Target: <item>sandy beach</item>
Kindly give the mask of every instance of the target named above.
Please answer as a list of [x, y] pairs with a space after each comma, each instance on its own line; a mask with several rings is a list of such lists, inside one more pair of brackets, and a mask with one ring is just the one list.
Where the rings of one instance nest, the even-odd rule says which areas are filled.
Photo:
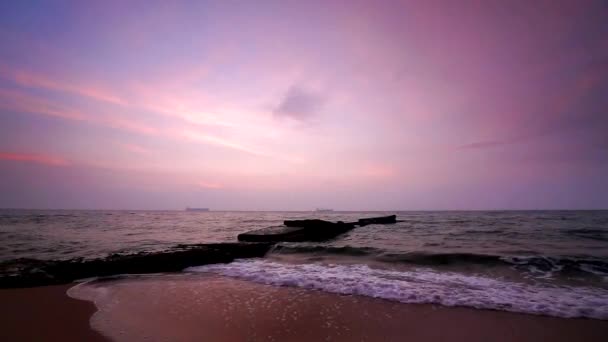
[[[608, 321], [581, 319], [565, 319], [495, 311], [425, 305], [412, 305], [359, 296], [345, 296], [296, 288], [270, 286], [221, 277], [170, 276], [96, 283], [72, 292], [79, 296], [96, 297], [100, 310], [91, 321], [94, 327], [116, 341], [370, 341], [571, 341], [575, 340], [602, 341], [608, 331]], [[82, 316], [89, 314], [91, 310], [78, 313]], [[87, 330], [80, 326], [81, 335]]]
[[32, 288], [10, 289], [0, 289], [0, 341], [51, 341], [78, 342], [87, 341], [98, 342], [109, 341], [96, 331], [92, 330], [89, 324], [89, 319], [96, 310], [94, 303], [70, 298], [66, 295], [66, 291], [73, 285], [63, 285], [59, 286], [49, 286]]

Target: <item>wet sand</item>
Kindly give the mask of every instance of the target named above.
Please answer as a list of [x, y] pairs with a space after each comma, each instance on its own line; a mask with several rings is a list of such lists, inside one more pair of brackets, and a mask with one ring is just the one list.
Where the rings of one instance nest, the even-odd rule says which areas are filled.
[[93, 303], [69, 298], [65, 292], [73, 285], [64, 285], [17, 289], [0, 289], [0, 341], [72, 341], [76, 342], [87, 341], [108, 341], [102, 335], [90, 328], [89, 319], [96, 309]]
[[92, 320], [94, 327], [117, 341], [376, 341], [571, 341], [575, 340], [603, 341], [608, 333], [608, 321], [581, 319], [568, 319], [464, 308], [450, 308], [438, 306], [404, 304], [366, 297], [340, 295], [288, 287], [276, 287], [214, 276], [165, 276], [97, 283], [81, 287], [72, 294], [97, 300], [100, 310]]

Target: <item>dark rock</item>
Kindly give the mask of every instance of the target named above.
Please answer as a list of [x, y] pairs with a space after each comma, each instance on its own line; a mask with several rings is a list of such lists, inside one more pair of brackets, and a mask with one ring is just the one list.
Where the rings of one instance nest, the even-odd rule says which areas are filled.
[[313, 220], [301, 220], [285, 221], [285, 227], [274, 227], [257, 230], [252, 231], [238, 235], [239, 241], [260, 242], [291, 242], [314, 241], [323, 241], [331, 239], [355, 228], [355, 223], [333, 222], [315, 219]]
[[0, 288], [41, 286], [45, 285], [69, 283], [79, 279], [120, 274], [133, 274], [171, 272], [181, 271], [185, 268], [192, 266], [214, 263], [227, 263], [239, 258], [263, 257], [273, 245], [268, 243], [225, 243], [221, 244], [179, 245], [168, 251], [148, 253], [130, 254], [114, 254], [106, 258], [89, 260], [78, 259], [58, 261], [48, 261], [34, 260], [28, 263], [23, 263], [19, 272], [10, 272], [14, 264], [6, 265], [0, 263]]
[[345, 223], [341, 221], [337, 223], [318, 219], [294, 220], [288, 220], [284, 221], [284, 226], [280, 227], [272, 227], [243, 233], [238, 235], [238, 241], [261, 242], [292, 242], [315, 241], [325, 241], [336, 237], [353, 229], [357, 226], [363, 226], [371, 224], [388, 224], [397, 222], [395, 214], [390, 216], [360, 219], [356, 222]]
[[267, 228], [237, 235], [239, 240], [258, 243], [234, 243], [179, 245], [163, 252], [142, 252], [135, 254], [112, 254], [105, 258], [88, 260], [78, 259], [55, 261], [48, 261], [32, 259], [21, 259], [0, 263], [0, 288], [37, 286], [69, 283], [75, 280], [93, 277], [104, 277], [121, 274], [133, 274], [171, 272], [180, 271], [187, 267], [213, 263], [227, 263], [239, 258], [263, 257], [276, 242], [325, 241], [334, 238], [359, 226], [371, 224], [397, 223], [395, 215], [381, 217], [360, 219], [356, 222], [345, 223], [340, 221], [336, 223], [317, 219], [305, 220], [284, 220], [284, 226]]
[[317, 219], [307, 219], [305, 220], [288, 220], [284, 221], [284, 225], [288, 227], [314, 228], [331, 227], [335, 225], [336, 223], [328, 221]]
[[279, 226], [277, 227], [272, 227], [260, 229], [240, 234], [236, 237], [239, 241], [248, 242], [292, 242], [305, 241], [306, 237], [305, 228], [299, 227], [293, 227]]
[[359, 219], [357, 223], [358, 225], [362, 226], [372, 224], [390, 224], [395, 223], [397, 222], [396, 217], [396, 215], [391, 215], [389, 216]]

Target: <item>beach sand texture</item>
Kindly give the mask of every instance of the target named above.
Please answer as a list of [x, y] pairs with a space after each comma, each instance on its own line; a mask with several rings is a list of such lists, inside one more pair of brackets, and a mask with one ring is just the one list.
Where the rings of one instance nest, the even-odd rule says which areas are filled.
[[100, 282], [81, 286], [72, 290], [70, 295], [96, 300], [100, 310], [92, 319], [93, 327], [115, 341], [576, 341], [603, 341], [608, 331], [608, 321], [581, 319], [565, 319], [495, 311], [425, 305], [412, 305], [359, 296], [345, 296], [297, 288], [271, 286], [216, 276], [199, 276], [179, 275]]
[[4, 289], [0, 290], [0, 341], [10, 342], [25, 341], [53, 341], [76, 342], [89, 341], [93, 342], [108, 341], [101, 334], [90, 328], [89, 319], [96, 310], [95, 305], [91, 302], [74, 299], [67, 296], [66, 292], [72, 285], [62, 285], [60, 286], [49, 286], [32, 288]]

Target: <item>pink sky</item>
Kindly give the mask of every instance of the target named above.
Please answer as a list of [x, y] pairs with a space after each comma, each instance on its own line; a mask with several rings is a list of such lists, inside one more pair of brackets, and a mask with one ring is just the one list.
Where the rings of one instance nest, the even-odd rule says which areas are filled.
[[0, 207], [51, 208], [179, 209], [189, 206], [246, 210], [308, 210], [317, 207], [357, 210], [608, 208], [608, 7], [601, 1], [447, 1], [351, 1], [173, 2], [65, 2], [33, 4], [7, 2], [0, 5]]

